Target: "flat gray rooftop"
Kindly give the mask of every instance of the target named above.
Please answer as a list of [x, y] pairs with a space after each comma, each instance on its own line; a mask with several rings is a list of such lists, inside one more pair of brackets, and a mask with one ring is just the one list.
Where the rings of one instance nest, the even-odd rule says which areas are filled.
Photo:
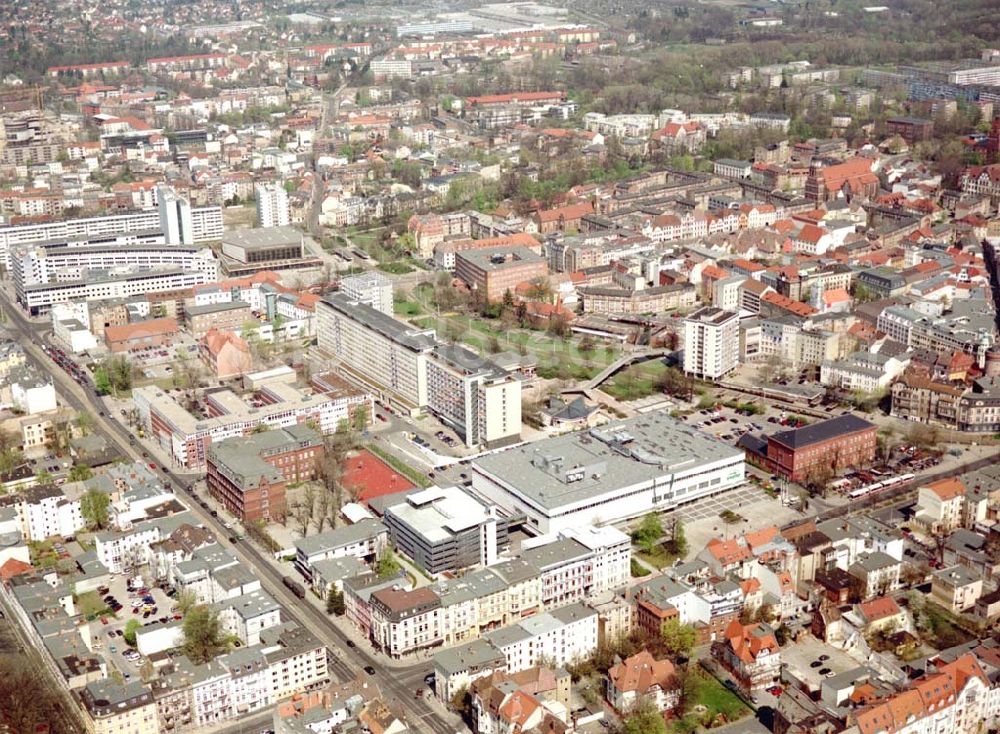
[[661, 411], [607, 424], [597, 429], [567, 434], [520, 446], [475, 459], [472, 464], [474, 470], [498, 479], [516, 490], [542, 508], [549, 509], [600, 497], [610, 492], [671, 474], [690, 471], [711, 462], [742, 457], [742, 450], [718, 441]]

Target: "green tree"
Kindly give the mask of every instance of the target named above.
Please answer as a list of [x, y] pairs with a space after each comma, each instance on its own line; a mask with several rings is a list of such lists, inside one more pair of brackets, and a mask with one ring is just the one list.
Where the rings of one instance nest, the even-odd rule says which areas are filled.
[[326, 600], [326, 610], [328, 614], [332, 614], [338, 616], [342, 616], [346, 610], [343, 593], [337, 589], [335, 585], [331, 585]]
[[85, 436], [90, 434], [93, 430], [95, 426], [95, 422], [93, 416], [88, 412], [84, 411], [77, 414], [74, 420], [74, 422], [78, 430]]
[[687, 555], [688, 549], [688, 544], [686, 537], [685, 529], [682, 521], [677, 519], [674, 525], [672, 543], [673, 549], [676, 554], [682, 558]]
[[93, 472], [90, 466], [84, 463], [74, 465], [68, 473], [67, 477], [69, 481], [83, 481], [93, 477]]
[[9, 474], [22, 464], [24, 460], [20, 445], [14, 435], [5, 431], [0, 431], [0, 476], [4, 476]]
[[90, 529], [100, 530], [108, 527], [110, 499], [109, 495], [96, 489], [89, 489], [81, 499], [81, 514]]
[[377, 573], [380, 578], [384, 579], [394, 576], [401, 570], [401, 566], [391, 547], [386, 549], [378, 560], [377, 565]]
[[624, 734], [667, 734], [666, 724], [662, 714], [656, 708], [650, 699], [639, 699], [637, 703], [633, 706], [623, 723], [622, 730]]
[[662, 537], [664, 533], [662, 523], [659, 516], [656, 512], [649, 512], [643, 519], [638, 529], [633, 534], [633, 539], [641, 548], [647, 552], [651, 551]]
[[123, 631], [123, 638], [128, 645], [135, 647], [136, 645], [136, 633], [141, 627], [141, 625], [137, 619], [133, 618], [128, 620]]
[[197, 598], [194, 592], [188, 589], [182, 589], [177, 594], [175, 600], [178, 611], [182, 616], [186, 616], [197, 603]]
[[203, 604], [197, 604], [191, 608], [183, 620], [183, 632], [184, 638], [183, 651], [195, 665], [206, 663], [227, 650], [229, 646], [227, 637], [223, 630], [217, 613], [210, 606]]
[[676, 657], [687, 657], [693, 648], [696, 640], [695, 630], [692, 626], [680, 623], [677, 618], [672, 618], [663, 623], [660, 631], [664, 646], [670, 654]]

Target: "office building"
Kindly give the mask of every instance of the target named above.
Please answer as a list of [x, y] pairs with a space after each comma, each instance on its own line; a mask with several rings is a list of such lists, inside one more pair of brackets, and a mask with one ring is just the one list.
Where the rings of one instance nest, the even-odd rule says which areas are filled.
[[735, 370], [739, 363], [739, 319], [738, 314], [711, 307], [703, 307], [684, 319], [684, 372], [699, 379], [714, 380], [722, 378]]
[[387, 546], [389, 536], [387, 527], [381, 522], [372, 518], [364, 518], [355, 523], [302, 538], [294, 542], [296, 552], [295, 567], [306, 579], [311, 579], [325, 561], [351, 557], [371, 564], [380, 557]]
[[666, 510], [741, 485], [744, 480], [744, 452], [716, 440], [660, 411], [585, 431], [563, 435], [479, 457], [470, 463], [473, 490], [510, 512], [524, 512], [531, 531], [542, 534], [585, 525], [614, 523], [642, 515], [652, 510]]
[[546, 260], [527, 247], [516, 246], [491, 250], [470, 249], [457, 252], [455, 256], [455, 275], [487, 301], [493, 302], [502, 300], [507, 292], [514, 293], [519, 284], [529, 282], [537, 278], [545, 278], [548, 273], [548, 265]]
[[[0, 226], [0, 255], [5, 260], [16, 246], [49, 242], [82, 242], [94, 238], [118, 237], [127, 233], [139, 238], [137, 242], [150, 244], [161, 243], [179, 244], [178, 242], [165, 239], [159, 209], [152, 209], [127, 213], [8, 226]], [[190, 217], [193, 242], [205, 242], [219, 239], [223, 232], [221, 207], [216, 206], [190, 208]]]
[[288, 226], [290, 222], [288, 195], [284, 187], [278, 181], [268, 183], [257, 183], [254, 188], [255, 192], [258, 227], [265, 228]]
[[745, 447], [753, 462], [795, 482], [806, 482], [814, 480], [828, 472], [835, 473], [844, 468], [865, 466], [874, 460], [877, 446], [876, 426], [852, 414], [846, 414], [835, 418], [818, 422], [801, 428], [776, 432], [763, 438], [746, 435], [740, 443]]
[[175, 270], [205, 273], [206, 283], [217, 280], [219, 272], [218, 262], [210, 248], [195, 245], [187, 246], [136, 242], [134, 237], [114, 237], [102, 242], [52, 242], [16, 247], [9, 255], [10, 269], [15, 293], [22, 305], [26, 305], [27, 291], [34, 286], [52, 286], [103, 279], [131, 271], [149, 274], [159, 271]]
[[85, 278], [62, 282], [25, 285], [17, 300], [30, 316], [46, 315], [54, 305], [71, 301], [93, 301], [115, 299], [124, 299], [152, 294], [184, 294], [194, 287], [214, 281], [205, 271], [182, 270], [173, 268], [149, 271], [135, 268], [129, 270], [94, 273]]
[[254, 433], [247, 437], [234, 437], [209, 447], [206, 478], [208, 489], [212, 496], [224, 505], [228, 511], [243, 522], [267, 521], [282, 517], [286, 514], [285, 490], [289, 483], [298, 483], [314, 479], [320, 462], [325, 452], [325, 446], [320, 432], [305, 425], [295, 425], [287, 428]]
[[507, 520], [492, 506], [484, 504], [458, 487], [431, 487], [407, 495], [399, 502], [386, 506], [383, 519], [388, 528], [393, 544], [427, 572], [433, 574], [457, 570], [477, 565], [488, 566], [496, 562], [498, 554], [506, 550], [508, 543]]
[[256, 386], [254, 393], [245, 400], [230, 390], [224, 388], [208, 392], [204, 397], [206, 416], [194, 415], [176, 401], [175, 397], [152, 385], [133, 389], [133, 397], [139, 418], [140, 430], [165, 450], [174, 464], [191, 469], [205, 466], [209, 446], [228, 438], [250, 436], [257, 425], [273, 428], [287, 428], [312, 421], [322, 434], [332, 434], [343, 421], [347, 421], [358, 403], [367, 402], [371, 412], [370, 396], [357, 393], [336, 395], [328, 393], [316, 394], [301, 390], [283, 380], [280, 375], [268, 377], [268, 372], [255, 375], [247, 375], [243, 378]]

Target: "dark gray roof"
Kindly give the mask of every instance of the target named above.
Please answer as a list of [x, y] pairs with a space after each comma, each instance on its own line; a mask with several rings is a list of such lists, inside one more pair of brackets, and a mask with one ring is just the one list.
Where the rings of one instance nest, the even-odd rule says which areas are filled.
[[778, 432], [771, 435], [770, 439], [779, 443], [791, 449], [796, 449], [835, 438], [844, 435], [876, 427], [873, 424], [852, 414], [848, 414], [797, 429]]

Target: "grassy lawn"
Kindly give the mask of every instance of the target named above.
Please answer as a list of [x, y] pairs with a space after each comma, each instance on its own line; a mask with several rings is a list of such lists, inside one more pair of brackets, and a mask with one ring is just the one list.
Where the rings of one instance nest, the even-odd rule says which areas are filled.
[[59, 562], [59, 555], [54, 549], [52, 541], [29, 541], [28, 545], [29, 549], [29, 555], [31, 564], [37, 568], [46, 569], [54, 567]]
[[632, 366], [619, 372], [601, 386], [603, 391], [620, 400], [633, 400], [647, 397], [658, 391], [656, 384], [659, 377], [667, 368], [658, 360], [651, 361]]
[[488, 320], [455, 314], [436, 317], [430, 315], [412, 319], [413, 323], [422, 328], [434, 328], [442, 338], [452, 338], [479, 352], [488, 354], [493, 346], [501, 351], [521, 351], [538, 359], [538, 374], [545, 379], [562, 376], [566, 378], [589, 379], [620, 357], [620, 348], [597, 344], [594, 349], [580, 351], [582, 340], [576, 337], [563, 339], [546, 332], [520, 328], [507, 330], [499, 320]]
[[675, 553], [671, 552], [664, 544], [658, 544], [650, 551], [637, 551], [636, 554], [641, 560], [660, 569], [667, 567], [673, 564], [678, 557]]
[[413, 272], [415, 268], [407, 262], [399, 261], [395, 261], [393, 262], [389, 262], [381, 263], [377, 266], [379, 270], [392, 274], [404, 274]]
[[95, 619], [99, 616], [115, 616], [111, 610], [98, 595], [95, 591], [90, 591], [77, 596], [76, 603], [79, 611], [83, 616], [89, 620]]
[[421, 307], [417, 302], [398, 299], [394, 301], [394, 310], [397, 315], [408, 316], [419, 316], [423, 311]]
[[702, 726], [711, 726], [738, 720], [750, 714], [750, 710], [741, 699], [722, 685], [719, 681], [699, 667], [693, 667], [688, 684], [691, 690], [683, 717], [673, 722], [670, 730], [672, 734], [687, 734], [695, 731]]

